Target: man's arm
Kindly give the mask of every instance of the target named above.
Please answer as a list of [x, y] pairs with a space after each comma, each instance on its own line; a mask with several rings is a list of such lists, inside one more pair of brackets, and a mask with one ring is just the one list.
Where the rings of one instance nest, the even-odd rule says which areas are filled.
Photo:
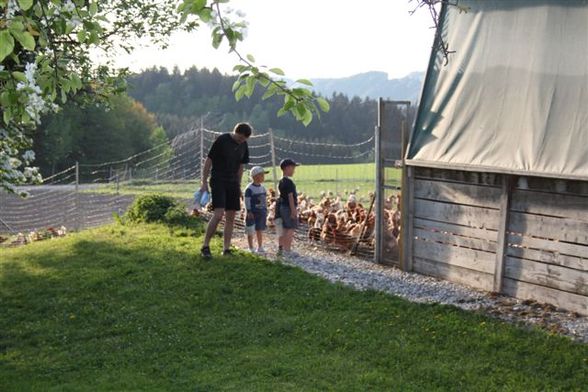
[[212, 160], [209, 158], [207, 158], [204, 165], [201, 175], [201, 190], [204, 191], [208, 191], [208, 179], [210, 174], [210, 170], [212, 165]]
[[239, 167], [238, 174], [238, 179], [240, 185], [242, 182], [242, 178], [244, 171], [244, 166], [242, 163]]

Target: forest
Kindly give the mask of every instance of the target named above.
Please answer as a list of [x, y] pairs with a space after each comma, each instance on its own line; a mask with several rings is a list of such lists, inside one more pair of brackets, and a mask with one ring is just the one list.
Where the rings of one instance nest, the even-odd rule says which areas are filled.
[[177, 68], [171, 71], [164, 68], [152, 68], [128, 77], [128, 95], [113, 98], [110, 107], [84, 106], [71, 103], [59, 113], [45, 116], [34, 135], [34, 147], [37, 157], [36, 164], [44, 175], [49, 175], [72, 165], [77, 161], [81, 163], [95, 163], [120, 159], [147, 149], [199, 125], [201, 120], [206, 128], [228, 132], [237, 121], [248, 121], [261, 133], [272, 127], [276, 135], [315, 142], [330, 142], [352, 144], [365, 140], [373, 134], [377, 118], [377, 101], [335, 93], [327, 98], [330, 104], [330, 112], [322, 114], [306, 128], [289, 115], [278, 117], [277, 113], [282, 104], [278, 97], [262, 100], [263, 91], [257, 89], [251, 98], [236, 100], [232, 92], [232, 86], [237, 77], [222, 74], [216, 69], [210, 70], [193, 67], [181, 73]]

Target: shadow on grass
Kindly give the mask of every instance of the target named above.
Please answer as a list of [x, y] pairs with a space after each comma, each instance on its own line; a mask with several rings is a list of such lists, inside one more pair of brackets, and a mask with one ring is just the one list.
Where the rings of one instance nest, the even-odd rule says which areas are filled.
[[140, 225], [110, 227], [9, 252], [0, 267], [0, 389], [109, 389], [238, 390], [395, 389], [581, 389], [586, 383], [588, 348], [561, 338], [528, 331], [450, 307], [413, 304], [378, 292], [360, 292], [313, 277], [295, 268], [278, 265], [245, 255], [203, 261], [199, 256], [201, 226], [193, 228]]

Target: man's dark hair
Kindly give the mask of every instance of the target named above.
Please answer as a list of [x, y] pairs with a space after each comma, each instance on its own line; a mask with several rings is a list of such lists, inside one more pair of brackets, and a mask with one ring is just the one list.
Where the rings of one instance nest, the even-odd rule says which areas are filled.
[[233, 132], [242, 135], [246, 137], [250, 137], [252, 133], [252, 127], [247, 123], [237, 123], [235, 126]]

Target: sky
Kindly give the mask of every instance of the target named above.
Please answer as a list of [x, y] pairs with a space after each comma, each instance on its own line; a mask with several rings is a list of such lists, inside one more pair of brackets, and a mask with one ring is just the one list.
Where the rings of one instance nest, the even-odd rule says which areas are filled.
[[[258, 64], [283, 68], [288, 78], [338, 78], [369, 71], [384, 71], [392, 78], [402, 77], [412, 72], [426, 69], [433, 37], [432, 21], [427, 9], [421, 9], [412, 15], [408, 14], [415, 6], [415, 1], [401, 0], [231, 0], [230, 7], [245, 12], [245, 18], [249, 23], [246, 39], [239, 47], [241, 53], [254, 55]], [[170, 46], [165, 50], [152, 46], [148, 46], [138, 49], [131, 55], [117, 56], [117, 64], [138, 71], [153, 66], [163, 66], [171, 69], [176, 66], [183, 70], [192, 66], [212, 68], [217, 67], [222, 73], [232, 73], [232, 68], [237, 62], [235, 55], [229, 53], [226, 45], [216, 50], [212, 48], [209, 27], [201, 27], [198, 31], [191, 33], [176, 33], [170, 39]]]

